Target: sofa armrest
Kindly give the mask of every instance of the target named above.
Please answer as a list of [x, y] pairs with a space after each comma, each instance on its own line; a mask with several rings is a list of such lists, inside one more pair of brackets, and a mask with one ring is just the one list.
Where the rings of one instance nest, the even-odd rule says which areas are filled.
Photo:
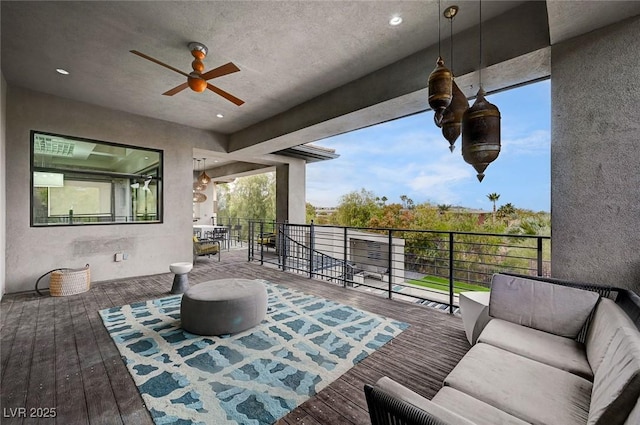
[[364, 389], [372, 425], [391, 425], [399, 423], [409, 425], [449, 425], [434, 417], [427, 412], [389, 394], [378, 388], [365, 384]]
[[474, 425], [472, 422], [454, 413], [449, 410], [430, 401], [387, 377], [383, 377], [377, 382], [375, 387], [365, 384], [365, 393], [372, 425], [390, 425], [400, 423], [410, 425]]

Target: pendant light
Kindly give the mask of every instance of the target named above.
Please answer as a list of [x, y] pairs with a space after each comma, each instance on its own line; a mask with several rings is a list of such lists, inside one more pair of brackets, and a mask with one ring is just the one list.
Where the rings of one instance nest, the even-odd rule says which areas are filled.
[[[206, 194], [200, 193], [207, 188], [207, 184], [202, 184], [198, 179], [193, 184], [193, 203], [201, 203], [207, 200]], [[196, 172], [198, 172], [200, 159], [193, 158], [194, 167]], [[198, 165], [196, 165], [196, 160], [197, 162]]]
[[485, 92], [482, 86], [482, 12], [482, 0], [479, 1], [479, 29], [480, 33], [479, 42], [479, 88], [474, 104], [463, 114], [462, 129], [462, 154], [465, 161], [473, 166], [477, 172], [477, 177], [480, 182], [484, 179], [484, 172], [488, 165], [498, 157], [500, 150], [500, 113], [497, 107], [485, 99]]
[[438, 58], [436, 62], [436, 67], [429, 76], [428, 81], [428, 101], [431, 108], [435, 111], [434, 120], [437, 126], [440, 127], [441, 121], [445, 110], [451, 102], [452, 98], [452, 74], [450, 70], [444, 66], [444, 61], [441, 54], [440, 14], [441, 6], [440, 0], [438, 0]]
[[206, 201], [207, 200], [207, 196], [204, 194], [203, 193], [194, 191], [193, 194], [193, 202], [196, 203], [201, 203]]
[[442, 133], [445, 138], [450, 144], [449, 148], [452, 153], [455, 148], [455, 142], [461, 133], [461, 125], [464, 112], [470, 107], [466, 97], [457, 85], [455, 81], [455, 75], [453, 72], [454, 65], [453, 44], [453, 20], [459, 11], [458, 6], [453, 5], [444, 10], [444, 17], [450, 20], [450, 56], [452, 76], [452, 100], [450, 104], [445, 110], [443, 114], [441, 123]]
[[211, 178], [206, 174], [206, 158], [203, 158], [204, 164], [203, 172], [200, 175], [198, 179], [198, 182], [206, 186], [207, 185], [211, 182]]

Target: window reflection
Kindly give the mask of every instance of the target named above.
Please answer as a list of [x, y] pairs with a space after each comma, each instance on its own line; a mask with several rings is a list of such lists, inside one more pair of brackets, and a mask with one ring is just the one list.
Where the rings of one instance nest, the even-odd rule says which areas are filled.
[[162, 152], [154, 150], [38, 132], [32, 132], [32, 222], [33, 226], [151, 222], [162, 221], [161, 210]]

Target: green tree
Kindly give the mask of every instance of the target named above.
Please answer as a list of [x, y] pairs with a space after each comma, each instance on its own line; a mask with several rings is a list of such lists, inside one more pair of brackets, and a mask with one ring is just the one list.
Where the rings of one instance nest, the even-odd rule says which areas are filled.
[[343, 226], [367, 227], [372, 217], [374, 217], [380, 208], [376, 202], [376, 197], [374, 193], [363, 188], [359, 191], [354, 191], [341, 196], [338, 206], [335, 213], [335, 223]]
[[442, 215], [443, 215], [451, 209], [451, 205], [447, 204], [438, 204], [437, 206], [439, 214]]
[[495, 223], [496, 207], [496, 203], [500, 197], [500, 195], [494, 192], [487, 195], [488, 199], [493, 203], [493, 220]]
[[516, 210], [512, 203], [507, 203], [498, 208], [497, 212], [497, 216], [501, 219], [507, 219], [512, 217], [516, 215]]
[[248, 219], [275, 220], [275, 176], [272, 171], [271, 173], [262, 174], [239, 178], [233, 183], [226, 185], [221, 185], [218, 213], [220, 217], [228, 217], [232, 219]]
[[405, 209], [411, 209], [415, 208], [415, 205], [413, 200], [406, 195], [402, 195], [401, 194], [400, 199], [402, 203], [402, 207]]
[[403, 209], [401, 204], [396, 203], [385, 205], [380, 208], [375, 216], [371, 218], [368, 225], [369, 227], [380, 228], [407, 229], [411, 227], [414, 217], [412, 211]]
[[308, 224], [315, 220], [316, 218], [316, 208], [311, 203], [307, 202], [306, 203], [306, 223]]

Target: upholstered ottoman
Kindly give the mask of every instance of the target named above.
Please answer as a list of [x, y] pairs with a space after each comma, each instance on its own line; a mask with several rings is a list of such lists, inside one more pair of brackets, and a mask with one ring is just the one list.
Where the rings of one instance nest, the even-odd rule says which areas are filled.
[[184, 293], [181, 303], [181, 316], [182, 328], [188, 332], [200, 335], [219, 335], [239, 333], [258, 324], [265, 318], [267, 309], [267, 290], [263, 283], [254, 280], [240, 279], [222, 279], [197, 284]]

